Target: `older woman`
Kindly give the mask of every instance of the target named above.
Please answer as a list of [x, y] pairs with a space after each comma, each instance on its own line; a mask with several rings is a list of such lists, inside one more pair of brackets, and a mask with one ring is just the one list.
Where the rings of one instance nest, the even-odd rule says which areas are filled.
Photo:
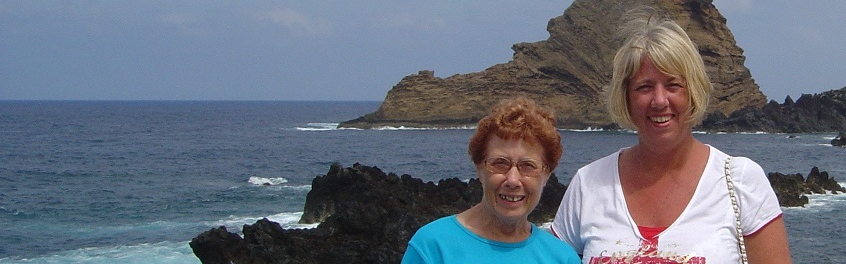
[[638, 131], [638, 142], [633, 146], [624, 148], [581, 168], [572, 179], [553, 222], [552, 231], [583, 256], [583, 263], [737, 263], [746, 259], [752, 263], [791, 263], [790, 255], [782, 212], [762, 168], [750, 159], [730, 156], [713, 147], [702, 143], [693, 137], [691, 129], [703, 119], [711, 88], [701, 56], [684, 30], [671, 20], [659, 19], [654, 11], [648, 10], [624, 26], [623, 33], [628, 37], [614, 58], [612, 78], [608, 93], [609, 112], [620, 126]]
[[483, 189], [483, 196], [480, 203], [463, 212], [436, 220], [420, 228], [409, 242], [402, 263], [580, 263], [572, 248], [547, 232], [540, 229], [526, 219], [538, 204], [543, 188], [563, 153], [559, 134], [554, 125], [555, 119], [551, 112], [540, 107], [526, 97], [501, 102], [493, 109], [491, 114], [480, 121], [469, 145], [469, 152]]

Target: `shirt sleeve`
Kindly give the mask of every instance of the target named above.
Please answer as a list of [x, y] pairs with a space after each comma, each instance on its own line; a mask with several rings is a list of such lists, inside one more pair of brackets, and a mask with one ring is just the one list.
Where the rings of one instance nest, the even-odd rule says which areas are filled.
[[568, 244], [579, 254], [583, 253], [584, 246], [580, 234], [581, 195], [581, 185], [580, 174], [581, 170], [578, 171], [572, 179], [566, 190], [552, 224], [551, 228], [554, 235]]
[[744, 236], [752, 234], [756, 232], [770, 222], [782, 215], [780, 205], [765, 173], [761, 166], [752, 160], [745, 157], [736, 157], [732, 159], [731, 174], [738, 197], [738, 205], [741, 212], [741, 225]]

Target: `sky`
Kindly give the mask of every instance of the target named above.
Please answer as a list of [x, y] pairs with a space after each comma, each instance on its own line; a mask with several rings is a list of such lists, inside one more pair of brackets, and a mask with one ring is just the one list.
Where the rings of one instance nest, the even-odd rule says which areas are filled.
[[[546, 27], [549, 19], [562, 15], [573, 0], [497, 0], [475, 1], [436, 0], [382, 0], [330, 1], [321, 0], [191, 1], [154, 0], [131, 1], [1, 0], [0, 5], [0, 100], [274, 100], [382, 101], [390, 89], [404, 77], [422, 70], [433, 70], [438, 78], [481, 71], [491, 66], [511, 60], [513, 43], [545, 41], [549, 36]], [[801, 94], [813, 94], [846, 87], [846, 0], [715, 0], [714, 4], [722, 14], [746, 58], [746, 66], [767, 98], [782, 103], [787, 95], [797, 100]]]

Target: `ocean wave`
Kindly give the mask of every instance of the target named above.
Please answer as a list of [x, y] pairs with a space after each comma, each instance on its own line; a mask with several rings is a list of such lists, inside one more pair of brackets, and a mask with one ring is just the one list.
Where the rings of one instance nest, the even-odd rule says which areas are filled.
[[[284, 183], [288, 183], [288, 179], [280, 177], [276, 178], [269, 178], [259, 177], [253, 176], [248, 179], [248, 183], [257, 186], [266, 186], [271, 187], [277, 189], [285, 189], [299, 191], [311, 191], [311, 185], [289, 185]], [[232, 188], [237, 188], [236, 186]]]
[[39, 263], [79, 263], [96, 264], [127, 263], [148, 263], [165, 264], [200, 263], [189, 245], [189, 241], [165, 241], [165, 242], [115, 246], [105, 247], [94, 247], [84, 248], [60, 252], [55, 253], [49, 256], [23, 259], [9, 257], [5, 258], [0, 258], [0, 264]]
[[213, 223], [207, 223], [208, 226], [224, 226], [231, 232], [236, 230], [240, 232], [243, 225], [247, 224], [251, 225], [262, 218], [266, 218], [271, 221], [278, 223], [284, 228], [289, 229], [308, 229], [317, 227], [318, 224], [299, 224], [298, 222], [302, 216], [303, 212], [284, 212], [276, 214], [262, 217], [248, 216], [231, 216]]
[[770, 133], [762, 131], [757, 131], [753, 132], [737, 132], [736, 134], [754, 135], [765, 135], [770, 134]]
[[283, 184], [288, 182], [288, 179], [280, 177], [276, 178], [268, 178], [252, 176], [248, 180], [249, 183], [254, 185], [271, 186]]
[[809, 203], [802, 207], [791, 207], [783, 208], [784, 211], [797, 210], [802, 211], [806, 211], [809, 213], [820, 213], [831, 212], [837, 210], [842, 210], [843, 205], [846, 200], [846, 194], [833, 194], [829, 192], [825, 194], [812, 194], [808, 195], [809, 199]]
[[304, 126], [297, 127], [294, 129], [301, 131], [322, 131], [337, 130], [339, 125], [339, 123], [308, 123]]
[[282, 185], [278, 187], [280, 187], [285, 189], [303, 191], [310, 191], [312, 186], [310, 185]]

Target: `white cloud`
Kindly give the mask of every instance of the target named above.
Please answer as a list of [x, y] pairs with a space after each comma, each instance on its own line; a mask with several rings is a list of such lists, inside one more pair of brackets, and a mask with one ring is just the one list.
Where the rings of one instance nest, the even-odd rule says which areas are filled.
[[261, 12], [259, 14], [259, 18], [277, 24], [294, 33], [299, 34], [317, 36], [330, 34], [332, 30], [331, 24], [327, 21], [323, 19], [315, 17], [311, 17], [297, 11], [285, 8], [278, 8], [272, 10]]

